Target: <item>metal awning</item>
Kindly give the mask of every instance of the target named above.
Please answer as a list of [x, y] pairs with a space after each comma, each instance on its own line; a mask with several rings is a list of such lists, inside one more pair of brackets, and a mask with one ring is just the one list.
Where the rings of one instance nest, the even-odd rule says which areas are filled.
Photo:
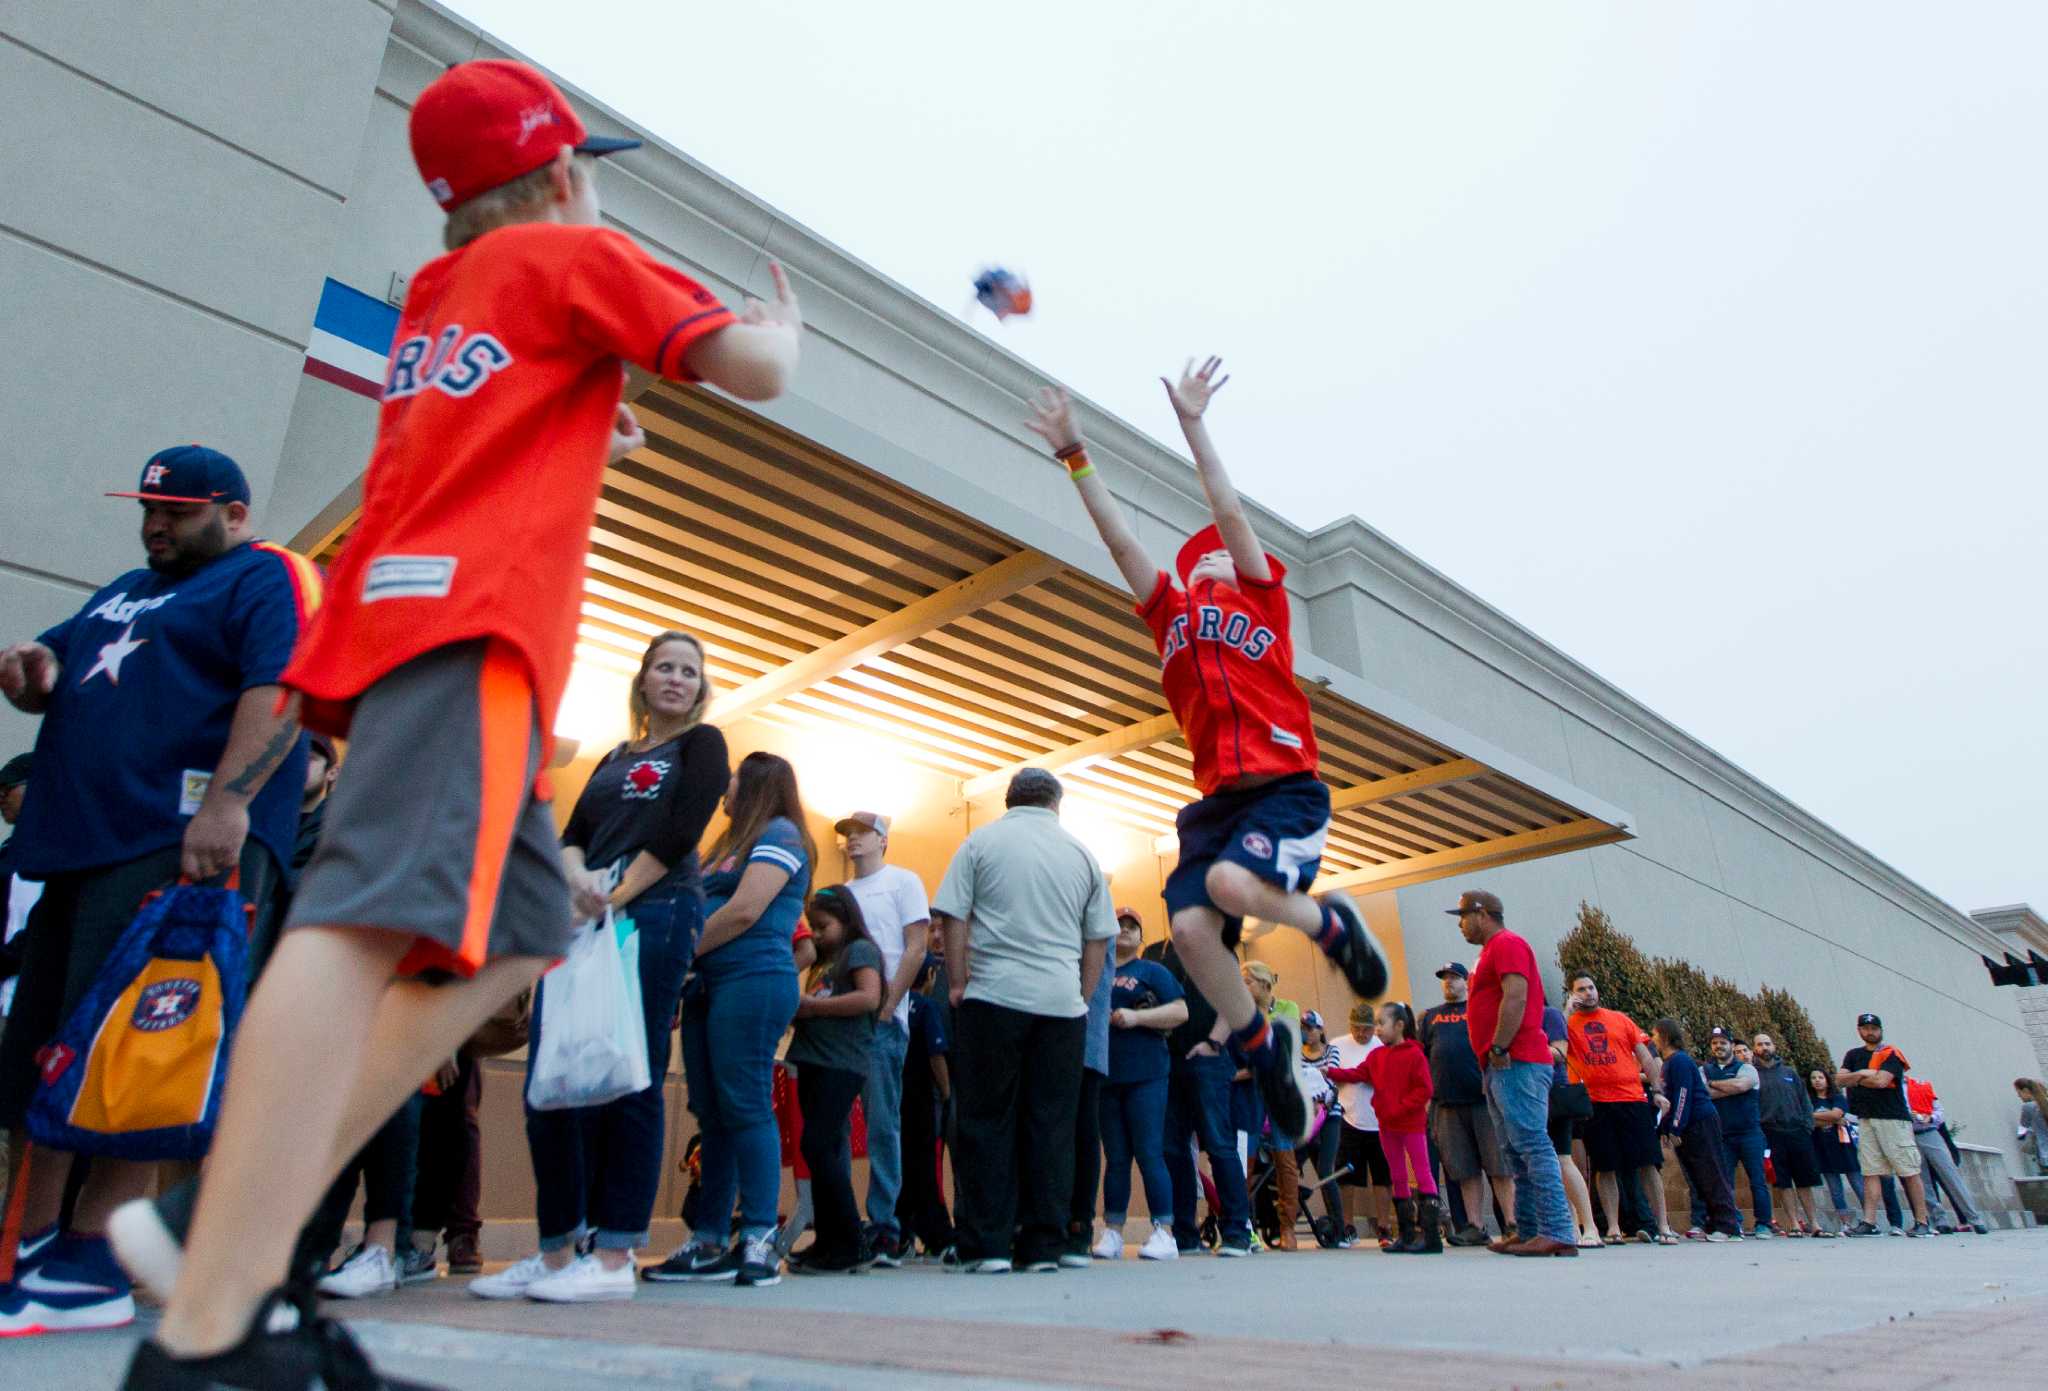
[[[707, 392], [663, 382], [634, 400], [649, 444], [608, 471], [591, 540], [577, 662], [631, 677], [650, 635], [675, 626], [701, 636], [718, 686], [713, 715], [726, 728], [751, 715], [781, 726], [860, 730], [901, 750], [902, 756], [956, 780], [965, 803], [998, 799], [1011, 771], [1028, 763], [1051, 768], [1116, 822], [1157, 835], [1171, 832], [1176, 811], [1195, 796], [1190, 759], [1159, 690], [1156, 650], [1125, 594]], [[1434, 720], [1392, 719], [1318, 681], [1306, 681], [1335, 814], [1319, 886], [1382, 889], [1627, 838], [1622, 815], [1458, 736]], [[318, 540], [324, 561], [352, 520]]]

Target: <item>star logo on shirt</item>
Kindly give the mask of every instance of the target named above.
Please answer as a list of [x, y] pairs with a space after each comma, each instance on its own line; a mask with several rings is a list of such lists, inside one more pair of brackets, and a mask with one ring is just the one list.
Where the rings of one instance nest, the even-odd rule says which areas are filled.
[[106, 673], [110, 682], [118, 686], [121, 668], [128, 657], [150, 640], [133, 638], [133, 626], [132, 622], [120, 637], [103, 645], [93, 666], [80, 681], [81, 686], [102, 672]]

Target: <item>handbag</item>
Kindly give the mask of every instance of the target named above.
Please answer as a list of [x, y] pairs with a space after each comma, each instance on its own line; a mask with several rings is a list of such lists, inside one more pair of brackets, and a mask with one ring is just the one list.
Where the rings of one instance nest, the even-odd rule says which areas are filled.
[[1549, 1108], [1548, 1113], [1550, 1121], [1567, 1120], [1589, 1120], [1593, 1114], [1593, 1108], [1588, 1087], [1584, 1083], [1568, 1082], [1554, 1086], [1549, 1093]]
[[530, 1037], [533, 988], [528, 987], [504, 1005], [482, 1025], [464, 1046], [464, 1050], [477, 1059], [508, 1055], [526, 1046]]
[[184, 881], [149, 896], [56, 1036], [36, 1056], [41, 1078], [27, 1113], [27, 1131], [36, 1144], [80, 1154], [135, 1160], [198, 1160], [207, 1153], [217, 1120], [234, 1037], [248, 992], [248, 934], [253, 915], [239, 891], [239, 871], [229, 874], [226, 887], [205, 887]]

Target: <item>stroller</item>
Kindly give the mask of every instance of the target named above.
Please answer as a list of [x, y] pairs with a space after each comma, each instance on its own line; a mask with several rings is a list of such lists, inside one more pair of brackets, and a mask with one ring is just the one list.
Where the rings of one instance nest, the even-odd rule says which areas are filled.
[[[1268, 1248], [1277, 1245], [1282, 1234], [1268, 1121], [1264, 1138], [1248, 1172], [1253, 1226]], [[1300, 1183], [1300, 1214], [1309, 1217], [1311, 1231], [1318, 1247], [1329, 1250], [1337, 1247], [1344, 1234], [1341, 1222], [1328, 1214], [1342, 1210], [1335, 1191], [1339, 1180], [1351, 1171], [1349, 1165], [1309, 1183], [1305, 1170]], [[1328, 1114], [1320, 1104], [1316, 1109], [1309, 1135], [1296, 1149], [1297, 1154], [1311, 1154]], [[1316, 1194], [1322, 1194], [1323, 1215], [1310, 1215], [1309, 1198]], [[1204, 1182], [1214, 1212], [1213, 1185], [1205, 1175]], [[1204, 1223], [1205, 1245], [1210, 1224]]]

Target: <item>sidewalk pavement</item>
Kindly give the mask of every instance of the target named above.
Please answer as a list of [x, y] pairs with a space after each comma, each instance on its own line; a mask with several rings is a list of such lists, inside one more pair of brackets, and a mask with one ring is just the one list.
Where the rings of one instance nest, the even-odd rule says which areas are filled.
[[[2048, 1385], [2048, 1355], [2037, 1335], [2048, 1315], [2048, 1235], [2031, 1231], [1933, 1240], [1791, 1241], [1593, 1251], [1574, 1261], [1517, 1261], [1468, 1250], [1420, 1260], [1363, 1252], [1268, 1253], [1250, 1260], [1098, 1263], [1088, 1271], [980, 1278], [916, 1266], [849, 1277], [790, 1278], [771, 1290], [646, 1285], [632, 1302], [573, 1307], [475, 1301], [454, 1280], [343, 1308], [368, 1348], [394, 1371], [465, 1391], [577, 1391], [664, 1386], [932, 1391], [940, 1387], [1118, 1387], [1159, 1383], [1196, 1391], [1283, 1379], [1296, 1386], [1400, 1385], [1407, 1391], [1586, 1384], [1667, 1391], [1676, 1368], [1689, 1390], [1806, 1384], [1850, 1389]], [[0, 1347], [0, 1381], [12, 1386], [114, 1387], [135, 1333], [32, 1339]]]

